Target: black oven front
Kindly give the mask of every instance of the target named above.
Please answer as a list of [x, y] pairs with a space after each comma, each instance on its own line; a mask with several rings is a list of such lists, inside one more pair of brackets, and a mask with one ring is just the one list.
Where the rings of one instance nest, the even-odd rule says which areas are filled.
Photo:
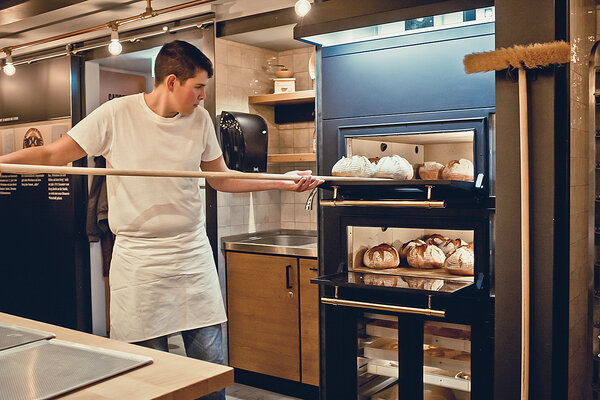
[[[320, 242], [320, 277], [312, 282], [320, 284], [321, 330], [322, 399], [487, 399], [493, 376], [490, 367], [493, 356], [493, 268], [490, 261], [493, 253], [490, 236], [493, 213], [486, 209], [425, 209], [367, 206], [340, 207], [332, 204], [320, 208], [322, 220]], [[460, 247], [472, 247], [474, 269], [457, 275], [440, 264], [415, 267], [401, 255], [398, 264], [374, 268], [365, 261], [365, 252], [377, 246], [386, 245], [398, 250], [398, 255], [406, 243], [432, 238], [453, 240]]]

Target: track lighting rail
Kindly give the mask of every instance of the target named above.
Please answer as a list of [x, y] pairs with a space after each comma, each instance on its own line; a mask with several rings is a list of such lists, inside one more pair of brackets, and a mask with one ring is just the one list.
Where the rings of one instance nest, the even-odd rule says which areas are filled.
[[131, 17], [107, 22], [107, 23], [71, 32], [37, 40], [17, 45], [6, 47], [0, 50], [8, 57], [14, 50], [18, 50], [67, 38], [105, 29], [112, 29], [121, 25], [137, 21], [154, 17], [163, 14], [203, 4], [214, 2], [216, 0], [197, 0], [191, 1], [177, 5], [163, 8], [158, 10], [153, 10], [151, 4], [151, 0], [147, 0], [147, 6], [145, 12]]

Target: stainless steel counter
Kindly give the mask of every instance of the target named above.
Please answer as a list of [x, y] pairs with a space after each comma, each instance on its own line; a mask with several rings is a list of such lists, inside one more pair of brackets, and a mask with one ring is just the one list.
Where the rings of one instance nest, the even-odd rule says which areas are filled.
[[275, 230], [236, 235], [221, 238], [223, 251], [236, 251], [267, 254], [286, 255], [302, 257], [317, 257], [317, 231], [291, 230], [283, 230]]

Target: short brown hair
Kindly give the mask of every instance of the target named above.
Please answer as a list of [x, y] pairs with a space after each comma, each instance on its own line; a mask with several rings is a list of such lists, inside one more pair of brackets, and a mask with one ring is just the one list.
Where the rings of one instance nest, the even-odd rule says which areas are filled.
[[185, 41], [175, 40], [162, 46], [155, 60], [155, 85], [158, 86], [169, 74], [174, 74], [181, 83], [184, 83], [187, 79], [192, 78], [198, 73], [198, 70], [203, 70], [207, 72], [209, 79], [213, 74], [213, 64], [203, 52], [193, 45]]

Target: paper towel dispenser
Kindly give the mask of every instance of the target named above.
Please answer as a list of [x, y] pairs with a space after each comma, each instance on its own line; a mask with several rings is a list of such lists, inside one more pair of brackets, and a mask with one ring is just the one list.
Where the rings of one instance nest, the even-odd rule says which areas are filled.
[[219, 133], [224, 160], [230, 169], [246, 172], [266, 172], [267, 164], [268, 129], [265, 120], [258, 115], [239, 112], [222, 111], [219, 124]]

